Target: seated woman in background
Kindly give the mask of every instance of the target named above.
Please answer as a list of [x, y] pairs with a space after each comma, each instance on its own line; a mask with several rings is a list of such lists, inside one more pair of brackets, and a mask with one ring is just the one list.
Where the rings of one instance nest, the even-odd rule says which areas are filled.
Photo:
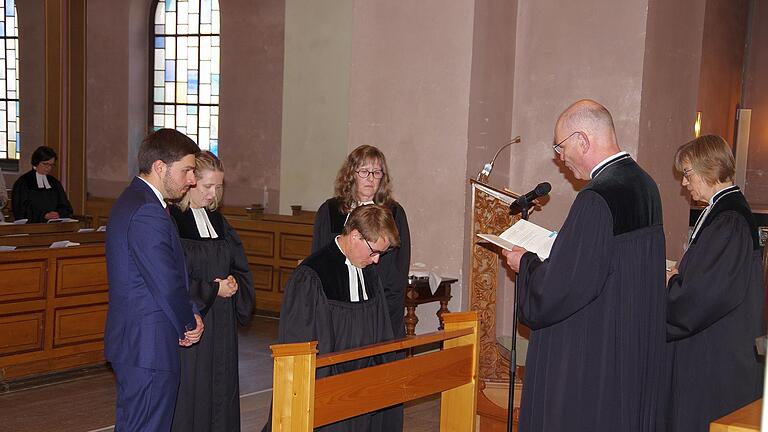
[[32, 153], [31, 161], [33, 169], [19, 177], [14, 184], [12, 192], [12, 207], [13, 215], [16, 220], [27, 219], [29, 223], [37, 223], [46, 222], [51, 219], [68, 218], [73, 215], [73, 209], [60, 182], [49, 173], [55, 165], [57, 155], [54, 149], [44, 146], [40, 146]]
[[197, 183], [176, 206], [169, 206], [171, 214], [177, 224], [186, 259], [190, 296], [197, 304], [203, 316], [206, 332], [198, 344], [181, 349], [180, 382], [172, 430], [185, 432], [204, 431], [240, 431], [240, 423], [237, 324], [245, 325], [251, 320], [254, 304], [254, 287], [241, 240], [222, 214], [217, 209], [220, 204], [223, 188], [224, 170], [220, 160], [210, 152], [204, 150], [195, 159], [195, 172]]
[[329, 199], [318, 209], [314, 223], [312, 253], [332, 242], [340, 234], [352, 210], [361, 205], [372, 204], [380, 205], [390, 209], [395, 221], [400, 241], [400, 247], [381, 257], [377, 270], [383, 284], [395, 339], [405, 337], [404, 312], [404, 299], [410, 265], [410, 256], [411, 250], [409, 229], [405, 211], [392, 197], [391, 178], [384, 154], [376, 147], [368, 145], [361, 145], [351, 152], [338, 172], [335, 182], [335, 197]]
[[735, 165], [731, 149], [721, 137], [707, 134], [680, 147], [675, 156], [675, 168], [682, 173], [682, 184], [690, 192], [692, 200], [708, 204], [695, 225], [679, 267], [667, 271], [667, 338], [671, 352], [671, 390], [666, 419], [667, 431], [709, 431], [709, 423], [757, 399], [761, 395], [763, 367], [758, 361], [754, 339], [763, 334], [762, 315], [764, 294], [758, 232], [750, 207], [739, 188], [733, 184]]

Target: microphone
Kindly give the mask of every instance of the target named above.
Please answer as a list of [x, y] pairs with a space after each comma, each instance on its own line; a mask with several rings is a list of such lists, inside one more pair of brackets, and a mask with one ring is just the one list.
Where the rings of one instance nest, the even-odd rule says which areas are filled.
[[518, 211], [522, 211], [526, 212], [532, 201], [540, 197], [546, 196], [551, 190], [551, 184], [547, 182], [544, 182], [539, 184], [532, 190], [516, 199], [510, 206], [510, 211], [513, 213], [517, 213]]
[[496, 159], [502, 150], [508, 147], [513, 144], [521, 142], [521, 137], [517, 136], [509, 141], [499, 148], [495, 155], [490, 163], [486, 163], [483, 168], [478, 174], [476, 180], [482, 182], [486, 182], [493, 168]]

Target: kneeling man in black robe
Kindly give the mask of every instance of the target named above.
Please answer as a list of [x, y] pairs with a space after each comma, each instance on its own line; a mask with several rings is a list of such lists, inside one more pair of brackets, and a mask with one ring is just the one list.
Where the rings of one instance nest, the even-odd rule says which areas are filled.
[[[292, 274], [285, 288], [280, 315], [278, 343], [318, 341], [317, 348], [320, 354], [356, 348], [394, 339], [382, 283], [372, 264], [377, 264], [381, 256], [400, 244], [397, 227], [389, 209], [376, 205], [365, 205], [353, 210], [340, 236], [305, 259]], [[355, 417], [316, 429], [321, 431], [378, 432], [396, 432], [402, 430], [402, 405]], [[390, 356], [375, 356], [319, 369], [316, 377], [320, 378], [382, 363], [395, 358]], [[271, 418], [263, 430], [271, 431]]]
[[626, 153], [619, 150], [611, 116], [605, 107], [591, 100], [580, 100], [564, 111], [556, 123], [554, 151], [577, 178], [589, 181], [576, 197], [548, 258], [542, 262], [535, 254], [520, 248], [504, 253], [511, 268], [518, 272], [519, 312], [522, 320], [531, 330], [523, 388], [519, 432], [544, 431], [611, 431], [634, 432], [653, 430], [660, 398], [665, 338], [665, 247], [660, 197], [655, 181]]

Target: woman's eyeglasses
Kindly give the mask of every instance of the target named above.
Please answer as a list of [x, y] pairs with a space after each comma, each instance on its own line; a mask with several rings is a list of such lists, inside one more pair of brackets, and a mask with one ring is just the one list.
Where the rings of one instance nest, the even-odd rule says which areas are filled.
[[360, 178], [367, 179], [371, 174], [376, 179], [381, 179], [385, 175], [384, 171], [380, 170], [371, 171], [366, 169], [360, 169], [362, 170], [357, 170], [355, 171]]

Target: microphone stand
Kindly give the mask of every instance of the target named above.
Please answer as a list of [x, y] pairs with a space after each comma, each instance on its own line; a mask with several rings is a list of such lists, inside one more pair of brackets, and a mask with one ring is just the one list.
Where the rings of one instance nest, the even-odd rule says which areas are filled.
[[[514, 393], [517, 371], [516, 362], [517, 364], [516, 335], [517, 337], [518, 319], [519, 289], [519, 272], [515, 277], [515, 284], [513, 306], [513, 325], [510, 352], [510, 363], [509, 370], [510, 379], [509, 386], [508, 403], [507, 432], [513, 432], [513, 409]], [[522, 200], [518, 202], [520, 206], [522, 219], [528, 220], [529, 214], [529, 208], [531, 204], [527, 199], [521, 196]]]

